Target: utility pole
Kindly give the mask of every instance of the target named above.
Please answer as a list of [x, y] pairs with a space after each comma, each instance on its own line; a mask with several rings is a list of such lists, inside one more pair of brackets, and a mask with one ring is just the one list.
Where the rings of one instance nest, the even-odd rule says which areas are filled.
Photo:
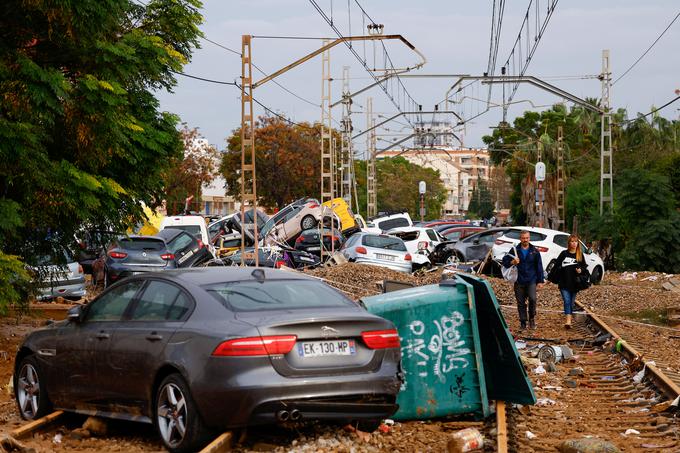
[[609, 203], [609, 212], [613, 212], [613, 173], [612, 150], [611, 115], [610, 111], [611, 81], [611, 74], [609, 50], [607, 49], [602, 51], [602, 71], [600, 78], [602, 83], [601, 116], [601, 164], [600, 187], [600, 216], [604, 213], [606, 203]]
[[[242, 35], [242, 51], [241, 55], [242, 63], [241, 94], [241, 181], [241, 222], [242, 226], [241, 243], [241, 266], [245, 265], [246, 259], [250, 258], [245, 252], [245, 237], [244, 230], [246, 226], [246, 204], [250, 201], [250, 207], [253, 211], [254, 225], [253, 231], [254, 239], [254, 253], [255, 267], [259, 266], [257, 215], [257, 208], [255, 158], [255, 128], [253, 114], [253, 100], [251, 39], [251, 35]], [[250, 181], [249, 187], [245, 182]]]
[[351, 107], [352, 101], [350, 97], [349, 74], [350, 66], [343, 66], [343, 73], [342, 110], [342, 117], [341, 124], [342, 128], [341, 135], [341, 164], [340, 168], [341, 176], [341, 185], [340, 196], [344, 199], [350, 207], [352, 202], [353, 160], [352, 138], [351, 137], [353, 128], [351, 118]]
[[[322, 73], [321, 96], [321, 135], [320, 139], [321, 159], [321, 203], [332, 200], [334, 193], [334, 155], [332, 135], [331, 114], [330, 102], [331, 96], [330, 48], [326, 48], [322, 54]], [[326, 47], [330, 42], [324, 41], [322, 46]]]
[[557, 229], [561, 231], [565, 230], [566, 225], [565, 221], [566, 217], [565, 204], [566, 204], [565, 195], [564, 157], [563, 148], [563, 126], [558, 126], [557, 155], [557, 215], [558, 213]]
[[[375, 131], [373, 128], [367, 136], [367, 219], [377, 215], [376, 170], [375, 160], [376, 158], [376, 137]], [[374, 121], [372, 110], [372, 97], [368, 97], [366, 105], [367, 119], [367, 126], [372, 129], [375, 121]]]

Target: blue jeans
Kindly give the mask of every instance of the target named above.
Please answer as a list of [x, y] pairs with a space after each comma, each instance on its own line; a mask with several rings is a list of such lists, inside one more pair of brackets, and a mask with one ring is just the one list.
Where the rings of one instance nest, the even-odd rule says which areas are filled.
[[559, 289], [563, 300], [564, 308], [564, 314], [572, 314], [574, 304], [576, 296], [576, 292], [572, 292], [565, 289]]

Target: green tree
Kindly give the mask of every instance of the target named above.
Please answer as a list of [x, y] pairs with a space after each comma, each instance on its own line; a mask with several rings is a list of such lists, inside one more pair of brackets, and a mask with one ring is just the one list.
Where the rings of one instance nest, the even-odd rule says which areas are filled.
[[[198, 45], [200, 17], [198, 0], [151, 0], [146, 7], [130, 0], [30, 1], [6, 0], [0, 7], [0, 166], [0, 246], [5, 253], [21, 256], [24, 261], [72, 242], [75, 233], [83, 226], [101, 226], [123, 230], [143, 217], [141, 202], [154, 207], [161, 202], [164, 192], [162, 175], [172, 159], [181, 157], [182, 147], [176, 116], [159, 111], [155, 91], [172, 88], [176, 83], [174, 76], [189, 61], [192, 49]], [[0, 304], [14, 301], [16, 297], [3, 294]]]
[[493, 215], [495, 210], [492, 195], [487, 186], [484, 180], [480, 179], [472, 193], [471, 199], [468, 208], [468, 217], [472, 218], [476, 217], [484, 219], [490, 219]]
[[[255, 126], [256, 177], [257, 181], [258, 203], [271, 207], [281, 207], [301, 197], [320, 197], [320, 124], [312, 125], [308, 123], [292, 124], [280, 117], [259, 117]], [[220, 169], [226, 180], [228, 193], [238, 199], [240, 195], [241, 140], [239, 127], [228, 139], [228, 148], [223, 155]], [[335, 137], [339, 140], [339, 136], [334, 132]]]
[[[426, 181], [427, 190], [425, 195], [426, 219], [435, 219], [440, 217], [443, 205], [446, 200], [446, 189], [441, 181], [439, 171], [417, 165], [400, 156], [392, 158], [382, 158], [376, 160], [377, 185], [377, 197], [378, 211], [386, 211], [407, 210], [413, 219], [420, 219], [420, 208], [419, 181]], [[355, 169], [360, 212], [366, 213], [366, 161], [355, 161]]]

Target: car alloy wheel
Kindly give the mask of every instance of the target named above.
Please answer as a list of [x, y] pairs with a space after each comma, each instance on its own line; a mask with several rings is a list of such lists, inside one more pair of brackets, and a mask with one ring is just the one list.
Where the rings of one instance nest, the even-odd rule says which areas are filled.
[[451, 253], [446, 257], [445, 264], [449, 265], [456, 264], [459, 262], [459, 258], [456, 253]]
[[185, 397], [180, 388], [173, 383], [169, 382], [163, 386], [159, 394], [157, 405], [157, 421], [160, 432], [164, 442], [171, 447], [175, 447], [182, 443], [186, 433], [187, 415], [187, 406]]
[[302, 231], [310, 229], [315, 227], [317, 223], [316, 219], [312, 216], [311, 215], [307, 215], [302, 219], [301, 224]]
[[18, 372], [14, 377], [14, 391], [17, 404], [21, 417], [27, 420], [34, 420], [44, 416], [50, 411], [51, 405], [46, 391], [43, 386], [44, 380], [39, 367], [35, 360], [34, 356], [30, 355], [23, 358], [20, 362], [17, 368]]
[[21, 368], [18, 379], [17, 400], [22, 417], [26, 419], [34, 419], [39, 412], [40, 396], [40, 385], [38, 373], [32, 363], [26, 363]]

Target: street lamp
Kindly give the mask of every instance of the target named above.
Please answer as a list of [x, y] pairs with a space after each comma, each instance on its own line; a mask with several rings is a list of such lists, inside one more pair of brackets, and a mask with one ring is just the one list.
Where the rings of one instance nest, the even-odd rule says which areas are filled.
[[419, 183], [420, 205], [420, 217], [421, 223], [424, 222], [425, 209], [424, 202], [424, 198], [426, 190], [426, 182], [424, 181], [420, 181]]

